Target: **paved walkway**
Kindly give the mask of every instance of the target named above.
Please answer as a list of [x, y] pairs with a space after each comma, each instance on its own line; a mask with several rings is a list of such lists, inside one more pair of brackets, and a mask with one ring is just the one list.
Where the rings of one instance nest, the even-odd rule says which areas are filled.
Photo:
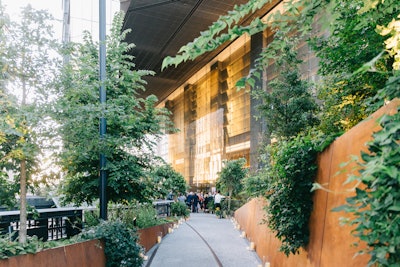
[[160, 243], [154, 246], [146, 255], [148, 258], [143, 265], [145, 267], [182, 267], [186, 266], [197, 267], [256, 267], [261, 265], [261, 261], [254, 251], [249, 250], [249, 243], [247, 239], [241, 237], [240, 231], [236, 229], [233, 221], [229, 219], [218, 219], [214, 214], [198, 213], [191, 213], [190, 218], [171, 233], [165, 236]]

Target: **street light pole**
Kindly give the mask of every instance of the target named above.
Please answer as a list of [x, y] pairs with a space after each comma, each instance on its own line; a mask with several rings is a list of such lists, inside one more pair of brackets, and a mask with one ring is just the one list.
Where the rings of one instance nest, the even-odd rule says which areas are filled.
[[[106, 36], [106, 7], [105, 0], [99, 0], [99, 62], [100, 70], [99, 68], [100, 87], [99, 91], [100, 97], [100, 103], [102, 107], [102, 112], [100, 120], [100, 137], [103, 142], [106, 132], [106, 121], [105, 117], [106, 93], [105, 85], [106, 75], [106, 46], [105, 42]], [[106, 162], [106, 158], [105, 154], [101, 151], [100, 158], [100, 176], [99, 180], [100, 188], [100, 218], [107, 221], [107, 198], [106, 193], [107, 183]]]

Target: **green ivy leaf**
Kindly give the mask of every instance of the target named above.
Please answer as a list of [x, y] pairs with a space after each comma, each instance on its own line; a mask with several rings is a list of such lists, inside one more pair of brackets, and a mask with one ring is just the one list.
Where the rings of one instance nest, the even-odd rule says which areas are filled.
[[388, 210], [398, 212], [400, 212], [400, 204], [396, 204], [398, 205], [390, 206], [388, 209]]
[[236, 87], [241, 88], [245, 88], [246, 84], [246, 78], [242, 78], [236, 82]]

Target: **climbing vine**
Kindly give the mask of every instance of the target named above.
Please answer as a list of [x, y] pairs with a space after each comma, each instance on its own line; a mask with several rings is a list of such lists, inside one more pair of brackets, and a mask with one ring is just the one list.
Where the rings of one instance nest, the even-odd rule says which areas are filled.
[[282, 141], [278, 144], [271, 147], [271, 157], [270, 176], [267, 182], [267, 191], [266, 198], [268, 203], [265, 207], [267, 214], [267, 225], [274, 231], [277, 238], [283, 242], [279, 250], [283, 252], [288, 256], [290, 253], [294, 254], [298, 253], [300, 248], [307, 246], [309, 239], [309, 220], [313, 206], [311, 188], [316, 175], [317, 166], [316, 161], [317, 152], [310, 136], [299, 136], [289, 141]]
[[162, 69], [172, 65], [176, 66], [188, 60], [193, 60], [203, 54], [214, 50], [227, 41], [232, 40], [246, 33], [251, 35], [262, 31], [266, 28], [266, 24], [262, 22], [260, 18], [255, 18], [248, 26], [242, 26], [238, 24], [243, 18], [261, 8], [272, 0], [251, 0], [245, 4], [239, 5], [235, 5], [234, 10], [230, 11], [228, 14], [220, 16], [218, 20], [211, 25], [207, 30], [200, 33], [200, 36], [193, 41], [181, 47], [176, 56], [172, 57], [168, 56], [163, 60]]
[[344, 211], [355, 215], [354, 219], [345, 220], [348, 224], [356, 226], [352, 234], [367, 243], [368, 247], [360, 252], [372, 255], [368, 265], [378, 264], [381, 266], [396, 266], [400, 261], [400, 242], [398, 233], [400, 232], [400, 120], [400, 114], [399, 112], [392, 116], [384, 116], [381, 120], [381, 125], [383, 129], [373, 135], [374, 140], [368, 143], [369, 153], [362, 152], [361, 157], [363, 162], [358, 162], [362, 169], [359, 175], [354, 175], [349, 177], [347, 182], [352, 182], [356, 181], [366, 186], [357, 188], [355, 196], [347, 198], [347, 204], [335, 209], [337, 211]]

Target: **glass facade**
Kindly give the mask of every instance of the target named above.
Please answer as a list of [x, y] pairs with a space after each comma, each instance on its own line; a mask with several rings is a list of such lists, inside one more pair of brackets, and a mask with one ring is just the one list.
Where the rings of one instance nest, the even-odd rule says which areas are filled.
[[170, 96], [164, 104], [172, 113], [172, 119], [179, 132], [167, 136], [166, 140], [160, 143], [159, 150], [167, 161], [171, 163], [174, 168], [183, 175], [190, 185], [197, 188], [209, 189], [214, 186], [224, 160], [228, 160], [243, 157], [249, 160], [250, 138], [250, 93], [247, 89], [238, 90], [235, 86], [237, 80], [248, 74], [250, 67], [250, 37], [243, 37], [234, 48], [230, 47], [225, 53], [207, 66], [194, 77], [193, 81], [188, 81], [182, 88], [178, 88], [174, 94]]

